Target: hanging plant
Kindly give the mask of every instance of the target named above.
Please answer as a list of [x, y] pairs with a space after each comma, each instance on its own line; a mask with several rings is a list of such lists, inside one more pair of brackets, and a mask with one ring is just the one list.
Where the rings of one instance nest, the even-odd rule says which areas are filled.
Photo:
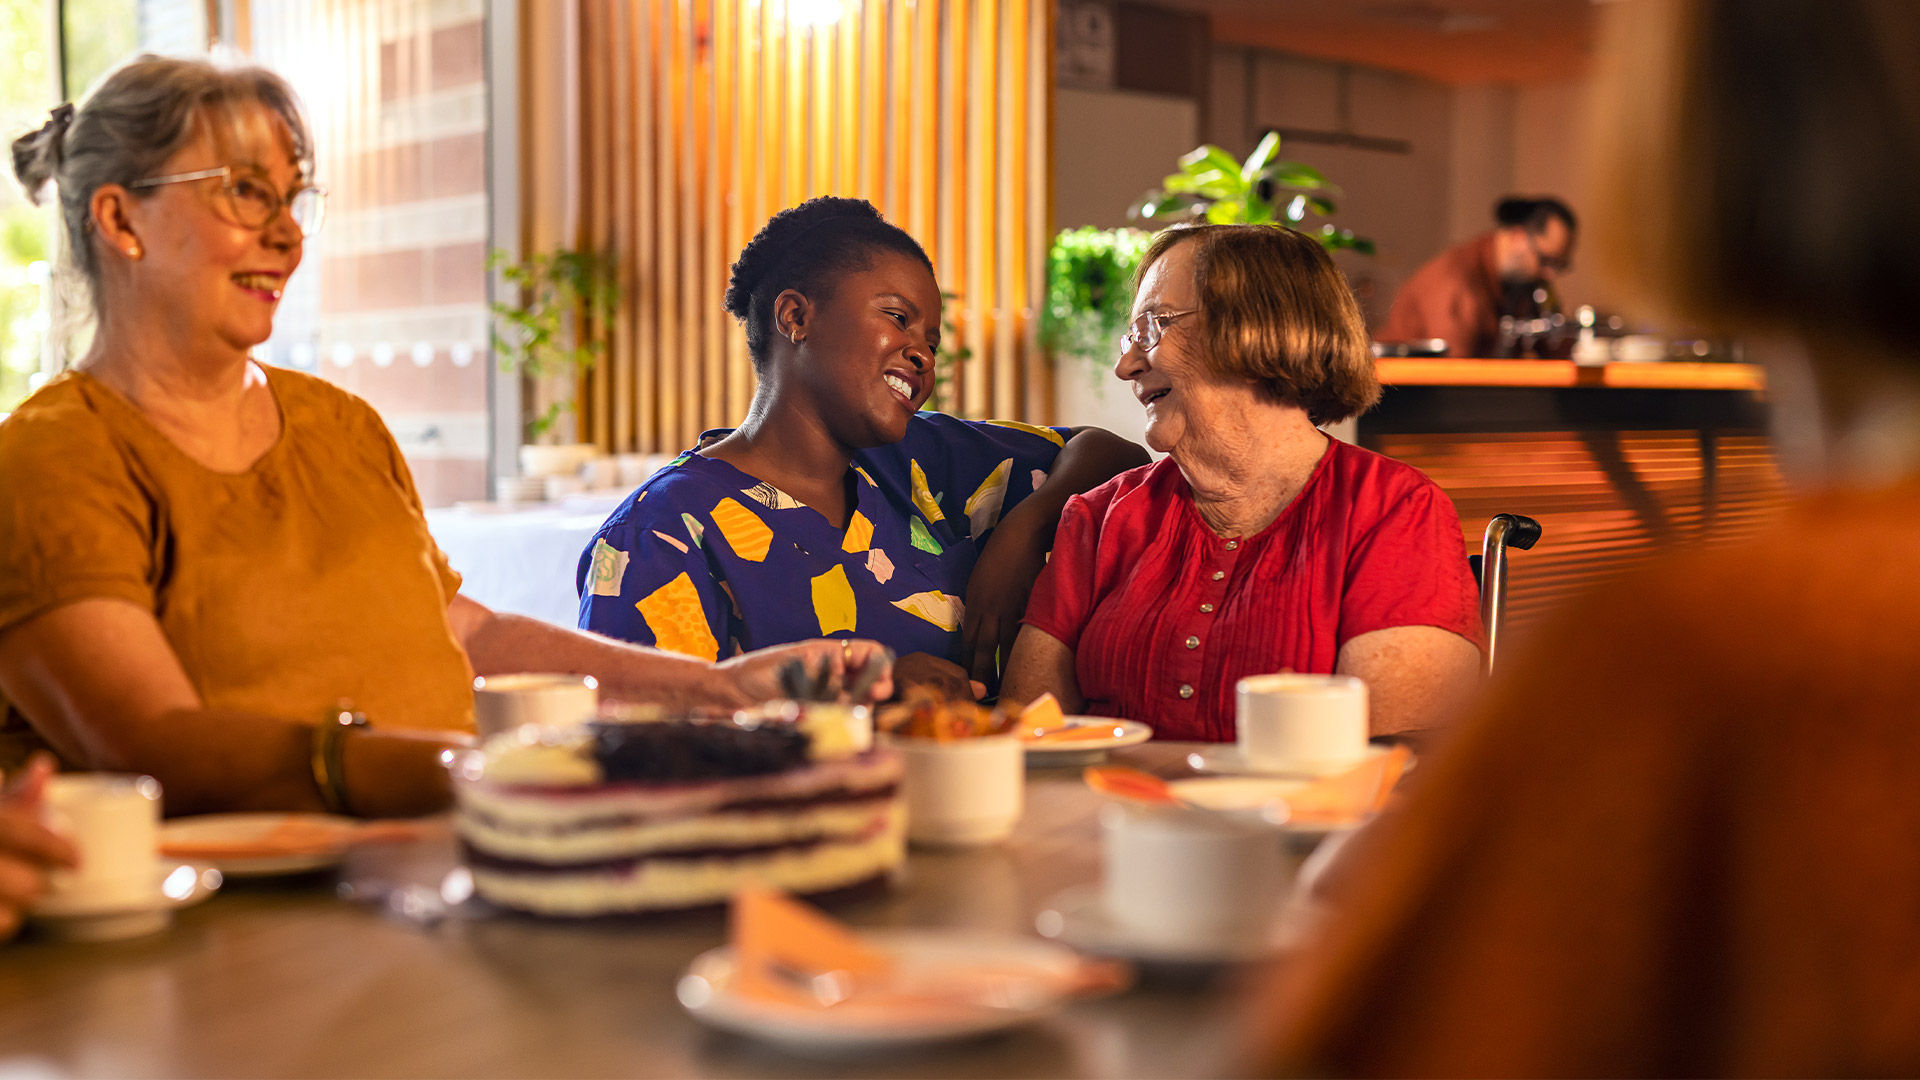
[[1132, 279], [1152, 235], [1137, 229], [1100, 230], [1089, 227], [1064, 231], [1057, 236], [1048, 255], [1046, 303], [1042, 312], [1040, 333], [1043, 346], [1054, 355], [1084, 356], [1103, 366], [1117, 354], [1117, 341], [1126, 329], [1132, 301]]

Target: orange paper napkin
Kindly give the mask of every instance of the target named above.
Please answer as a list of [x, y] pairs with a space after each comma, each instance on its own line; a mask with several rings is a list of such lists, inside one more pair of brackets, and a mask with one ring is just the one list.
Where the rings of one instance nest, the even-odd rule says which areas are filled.
[[[763, 1001], [810, 1008], [830, 1008], [853, 1013], [884, 1013], [902, 1020], [982, 1007], [976, 999], [1001, 982], [1036, 979], [1034, 970], [975, 962], [937, 971], [902, 972], [891, 954], [818, 910], [777, 890], [748, 885], [734, 895], [728, 924], [735, 964], [731, 987], [738, 994]], [[1131, 980], [1130, 968], [1105, 962], [1084, 962], [1058, 991], [1071, 994], [1087, 994], [1121, 989]], [[823, 979], [832, 992], [823, 994], [817, 984]]]
[[1347, 771], [1323, 778], [1286, 797], [1289, 823], [1305, 825], [1343, 824], [1359, 820], [1378, 812], [1382, 808], [1403, 774], [1412, 755], [1405, 747], [1395, 746], [1385, 753], [1372, 757]]

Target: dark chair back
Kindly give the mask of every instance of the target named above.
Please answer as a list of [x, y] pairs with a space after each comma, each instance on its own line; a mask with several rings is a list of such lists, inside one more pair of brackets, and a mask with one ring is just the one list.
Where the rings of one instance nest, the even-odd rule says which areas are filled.
[[1481, 592], [1481, 612], [1486, 641], [1482, 670], [1491, 674], [1502, 638], [1505, 613], [1507, 572], [1506, 549], [1510, 547], [1522, 550], [1530, 549], [1542, 536], [1542, 526], [1530, 517], [1503, 513], [1492, 518], [1485, 530], [1481, 554], [1468, 557]]

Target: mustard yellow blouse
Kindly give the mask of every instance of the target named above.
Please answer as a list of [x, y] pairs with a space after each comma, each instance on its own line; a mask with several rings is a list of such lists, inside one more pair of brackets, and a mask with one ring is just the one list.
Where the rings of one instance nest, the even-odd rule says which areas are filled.
[[[212, 471], [184, 454], [125, 399], [89, 375], [74, 371], [52, 380], [0, 425], [0, 636], [57, 606], [88, 598], [119, 598], [152, 611], [207, 706], [306, 720], [345, 699], [379, 725], [444, 729], [471, 728], [471, 675], [446, 614], [461, 581], [430, 537], [407, 465], [382, 421], [364, 401], [320, 379], [286, 369], [266, 368], [268, 383], [282, 413], [282, 436], [254, 466], [236, 475]], [[0, 698], [0, 765], [12, 765], [38, 742], [21, 715]]]

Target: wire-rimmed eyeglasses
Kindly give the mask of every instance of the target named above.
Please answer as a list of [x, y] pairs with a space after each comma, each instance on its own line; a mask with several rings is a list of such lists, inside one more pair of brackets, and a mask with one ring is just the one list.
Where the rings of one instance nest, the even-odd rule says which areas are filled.
[[1151, 312], [1143, 314], [1133, 321], [1128, 331], [1120, 337], [1120, 352], [1123, 356], [1137, 345], [1144, 352], [1149, 353], [1157, 347], [1164, 335], [1167, 327], [1177, 319], [1196, 313], [1197, 308], [1185, 311], [1173, 312]]
[[261, 229], [267, 227], [284, 210], [305, 235], [314, 235], [324, 223], [327, 193], [323, 187], [309, 185], [296, 188], [284, 197], [264, 178], [246, 173], [237, 173], [232, 165], [215, 168], [150, 178], [133, 182], [129, 186], [137, 189], [214, 178], [222, 179], [220, 189], [233, 223], [248, 228]]

